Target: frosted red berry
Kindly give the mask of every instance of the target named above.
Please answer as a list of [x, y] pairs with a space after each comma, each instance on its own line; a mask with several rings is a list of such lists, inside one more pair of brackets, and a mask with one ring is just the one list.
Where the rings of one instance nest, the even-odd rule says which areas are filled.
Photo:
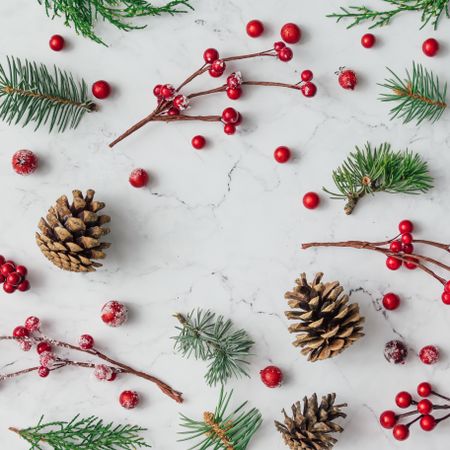
[[51, 352], [52, 348], [51, 344], [45, 341], [41, 341], [43, 342], [38, 343], [36, 349], [38, 354], [41, 354], [45, 352]]
[[227, 124], [234, 124], [237, 122], [238, 118], [238, 112], [233, 108], [229, 107], [225, 109], [224, 109], [221, 116], [223, 122]]
[[125, 391], [121, 393], [119, 397], [119, 401], [122, 407], [126, 409], [133, 409], [138, 405], [139, 401], [139, 396], [137, 392], [133, 391]]
[[386, 260], [386, 266], [391, 270], [396, 270], [400, 268], [402, 264], [402, 261], [397, 258], [393, 257], [394, 256], [389, 256]]
[[148, 184], [149, 178], [147, 171], [141, 168], [137, 168], [132, 171], [129, 177], [129, 182], [132, 186], [136, 188], [140, 188], [144, 187]]
[[241, 86], [243, 81], [242, 76], [240, 72], [234, 72], [228, 76], [227, 79], [227, 86], [230, 88], [237, 88]]
[[388, 293], [383, 296], [383, 300], [382, 302], [385, 309], [390, 310], [394, 310], [398, 308], [400, 304], [400, 299], [396, 294], [392, 293]]
[[19, 340], [19, 344], [21, 348], [21, 350], [27, 352], [31, 350], [32, 346], [32, 345], [31, 341], [27, 338]]
[[423, 397], [427, 397], [431, 395], [432, 393], [432, 387], [430, 383], [426, 382], [421, 382], [417, 387], [417, 392], [419, 396]]
[[206, 143], [206, 139], [201, 135], [197, 135], [193, 137], [191, 143], [193, 147], [194, 148], [198, 150], [202, 149], [205, 147]]
[[422, 45], [422, 50], [425, 55], [429, 57], [433, 57], [434, 56], [438, 53], [439, 49], [439, 42], [435, 39], [433, 38], [429, 38], [424, 41]]
[[102, 381], [114, 381], [116, 378], [116, 374], [113, 368], [109, 366], [103, 364], [99, 364], [95, 366], [94, 371], [94, 375], [97, 380]]
[[404, 408], [408, 408], [412, 403], [412, 398], [411, 394], [405, 391], [402, 391], [397, 394], [395, 398], [395, 401], [398, 407], [404, 409]]
[[320, 203], [320, 198], [318, 194], [314, 192], [309, 192], [304, 195], [304, 196], [302, 201], [305, 208], [310, 209], [314, 209], [318, 207]]
[[54, 51], [60, 51], [64, 48], [65, 44], [65, 42], [64, 38], [60, 35], [56, 35], [58, 34], [51, 36], [49, 43], [50, 48]]
[[226, 63], [221, 59], [216, 59], [211, 65], [211, 70], [218, 73], [223, 74], [226, 68]]
[[283, 163], [287, 162], [290, 158], [291, 157], [291, 153], [289, 148], [284, 146], [279, 146], [274, 152], [274, 156], [275, 160], [279, 163]]
[[180, 111], [187, 109], [189, 105], [189, 101], [187, 97], [184, 95], [180, 95], [182, 94], [178, 95], [173, 99], [173, 106], [179, 110]]
[[361, 45], [365, 48], [371, 48], [375, 45], [376, 39], [376, 37], [371, 33], [367, 33], [363, 35], [361, 39]]
[[420, 400], [417, 405], [417, 411], [422, 414], [429, 414], [433, 409], [433, 405], [431, 401], [425, 398], [425, 399]]
[[350, 90], [354, 90], [358, 82], [356, 73], [353, 70], [342, 68], [339, 73], [338, 77], [338, 81], [340, 85], [343, 89]]
[[127, 321], [128, 317], [128, 311], [127, 307], [123, 304], [117, 301], [109, 301], [102, 307], [101, 314], [101, 318], [103, 322], [109, 326], [114, 327], [119, 327]]
[[396, 426], [395, 424], [393, 431], [393, 435], [396, 440], [402, 441], [406, 440], [409, 436], [409, 429], [406, 425], [402, 424], [397, 424]]
[[219, 59], [219, 53], [216, 49], [212, 48], [209, 48], [205, 50], [203, 54], [203, 58], [205, 62], [206, 63], [210, 64], [216, 60]]
[[301, 38], [302, 32], [301, 34], [301, 29], [296, 24], [292, 23], [287, 23], [281, 28], [280, 35], [283, 40], [284, 41], [290, 44], [294, 44], [299, 42]]
[[283, 373], [278, 367], [271, 365], [260, 371], [260, 376], [262, 381], [267, 387], [271, 388], [275, 388], [280, 386], [282, 382], [283, 378]]
[[301, 73], [301, 80], [305, 82], [311, 81], [313, 78], [313, 72], [310, 70], [303, 70]]
[[38, 166], [38, 157], [32, 151], [28, 150], [20, 150], [15, 152], [12, 158], [12, 166], [15, 172], [20, 175], [28, 175], [34, 173]]
[[314, 97], [317, 91], [317, 88], [315, 84], [311, 82], [306, 82], [302, 84], [300, 88], [302, 93], [305, 97]]
[[433, 430], [436, 427], [437, 423], [436, 419], [431, 415], [428, 414], [421, 417], [420, 422], [419, 421], [420, 426], [423, 430], [428, 432]]
[[44, 378], [48, 376], [50, 372], [50, 369], [46, 367], [42, 366], [40, 366], [38, 370], [38, 373], [40, 377]]
[[40, 364], [40, 365], [44, 367], [51, 368], [54, 364], [56, 361], [56, 356], [53, 352], [49, 351], [48, 351], [41, 353], [39, 358]]
[[379, 421], [382, 427], [388, 429], [392, 429], [395, 425], [397, 422], [397, 418], [396, 414], [392, 411], [388, 410], [383, 412], [380, 416]]
[[264, 27], [263, 23], [259, 20], [252, 20], [246, 24], [246, 31], [249, 37], [256, 38], [262, 35], [264, 31]]
[[404, 364], [408, 355], [408, 350], [404, 343], [400, 341], [396, 340], [392, 340], [387, 342], [385, 346], [384, 353], [385, 359], [389, 362], [395, 364]]
[[398, 228], [399, 232], [403, 234], [404, 233], [412, 233], [414, 229], [414, 227], [413, 223], [409, 220], [403, 220], [399, 223]]
[[235, 88], [229, 87], [226, 89], [226, 93], [229, 99], [230, 98], [232, 100], [236, 100], [240, 98], [242, 94], [242, 92], [241, 88], [237, 87]]
[[25, 328], [30, 332], [34, 332], [39, 330], [41, 323], [39, 318], [34, 316], [31, 316], [27, 318], [25, 322]]
[[30, 288], [30, 284], [28, 280], [23, 280], [17, 287], [17, 289], [22, 292], [28, 291]]
[[96, 98], [101, 99], [105, 99], [110, 96], [111, 92], [111, 88], [110, 84], [106, 81], [104, 80], [100, 80], [93, 83], [92, 88], [92, 93]]
[[435, 346], [431, 345], [429, 345], [422, 348], [419, 353], [419, 357], [422, 362], [427, 365], [431, 365], [436, 363], [439, 361], [440, 355], [439, 349]]
[[13, 331], [13, 336], [17, 338], [29, 337], [29, 331], [23, 326], [17, 326]]
[[229, 123], [224, 125], [224, 133], [228, 135], [234, 135], [236, 131], [236, 126], [233, 124]]
[[288, 47], [283, 47], [278, 53], [278, 57], [281, 61], [286, 62], [290, 61], [293, 57], [293, 53], [291, 49]]
[[79, 347], [84, 350], [89, 350], [93, 348], [94, 346], [94, 339], [91, 335], [87, 334], [84, 334], [80, 336], [79, 341]]

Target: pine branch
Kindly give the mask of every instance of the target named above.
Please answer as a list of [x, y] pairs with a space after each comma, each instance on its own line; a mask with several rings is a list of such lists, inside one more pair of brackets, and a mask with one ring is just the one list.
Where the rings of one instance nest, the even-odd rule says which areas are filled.
[[112, 423], [105, 424], [102, 420], [94, 416], [86, 418], [80, 418], [78, 414], [69, 422], [59, 421], [43, 423], [43, 416], [36, 426], [24, 429], [19, 429], [12, 427], [10, 429], [31, 444], [30, 450], [44, 450], [49, 446], [56, 450], [70, 449], [85, 450], [113, 450], [117, 449], [128, 450], [134, 450], [138, 448], [151, 448], [138, 433], [147, 429], [132, 425], [115, 425]]
[[4, 120], [9, 124], [22, 122], [23, 127], [34, 122], [36, 131], [40, 126], [48, 124], [51, 132], [54, 128], [61, 132], [69, 128], [76, 128], [85, 114], [96, 110], [96, 106], [88, 97], [88, 88], [84, 81], [77, 82], [71, 74], [55, 67], [51, 72], [45, 65], [27, 61], [22, 62], [19, 58], [7, 57], [7, 67], [0, 66], [0, 118]]
[[424, 119], [433, 122], [437, 121], [442, 115], [447, 106], [446, 100], [447, 86], [447, 82], [441, 87], [438, 77], [432, 72], [424, 68], [421, 64], [417, 64], [413, 62], [413, 69], [411, 74], [406, 70], [406, 79], [402, 80], [392, 70], [388, 68], [389, 72], [392, 74], [392, 78], [386, 79], [384, 84], [379, 84], [389, 91], [386, 93], [382, 93], [380, 97], [380, 101], [391, 102], [398, 102], [398, 105], [391, 109], [391, 120], [397, 118], [403, 119], [403, 123], [407, 123], [415, 120], [418, 126]]
[[403, 12], [421, 12], [421, 28], [425, 27], [429, 22], [433, 25], [434, 29], [437, 29], [441, 18], [445, 14], [449, 19], [449, 0], [384, 0], [385, 3], [392, 5], [392, 9], [382, 10], [377, 10], [364, 6], [351, 6], [347, 8], [340, 7], [340, 12], [327, 15], [326, 17], [335, 18], [338, 23], [342, 20], [352, 20], [346, 28], [351, 28], [362, 23], [371, 22], [370, 28], [374, 28], [389, 25], [392, 19], [399, 14]]
[[187, 441], [193, 439], [202, 438], [199, 442], [188, 449], [200, 449], [205, 450], [209, 448], [216, 450], [222, 449], [227, 450], [245, 450], [253, 436], [261, 425], [262, 421], [262, 417], [260, 412], [254, 408], [247, 412], [244, 411], [247, 401], [231, 412], [227, 412], [233, 391], [227, 394], [221, 388], [219, 400], [214, 413], [206, 412], [203, 415], [203, 420], [198, 421], [187, 417], [181, 413], [181, 426], [187, 430], [179, 433], [186, 436], [179, 441]]
[[95, 32], [95, 26], [98, 19], [108, 22], [120, 30], [124, 31], [128, 31], [145, 28], [145, 26], [138, 26], [131, 23], [127, 20], [133, 18], [147, 16], [158, 16], [162, 14], [168, 14], [172, 15], [187, 12], [187, 8], [193, 9], [190, 4], [190, 0], [172, 0], [161, 6], [154, 6], [146, 0], [38, 0], [39, 4], [44, 5], [47, 16], [52, 18], [57, 17], [63, 17], [66, 26], [74, 28], [77, 33], [89, 38], [98, 43], [106, 45], [102, 39]]
[[245, 330], [234, 330], [230, 320], [224, 320], [223, 316], [216, 317], [215, 313], [198, 309], [193, 311], [186, 316], [179, 314], [175, 315], [182, 326], [175, 328], [181, 332], [175, 338], [175, 349], [188, 358], [192, 356], [196, 359], [209, 361], [208, 371], [205, 375], [205, 379], [208, 385], [225, 384], [231, 377], [249, 376], [244, 366], [249, 363], [243, 358], [248, 356], [254, 343], [249, 337]]
[[347, 202], [344, 209], [347, 214], [351, 214], [359, 200], [366, 195], [378, 192], [413, 194], [423, 193], [432, 188], [433, 178], [430, 176], [427, 163], [421, 159], [420, 155], [407, 150], [395, 152], [391, 150], [390, 144], [386, 143], [372, 149], [368, 142], [363, 149], [356, 147], [356, 151], [350, 154], [343, 164], [333, 172], [333, 180], [339, 192], [332, 192], [323, 188], [334, 199], [345, 199]]

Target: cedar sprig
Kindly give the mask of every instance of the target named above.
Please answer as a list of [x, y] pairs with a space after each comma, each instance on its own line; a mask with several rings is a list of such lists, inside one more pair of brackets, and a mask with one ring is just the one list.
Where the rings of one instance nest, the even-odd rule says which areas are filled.
[[358, 6], [340, 7], [340, 12], [329, 14], [327, 17], [335, 18], [337, 22], [344, 20], [349, 20], [351, 21], [347, 28], [351, 28], [362, 23], [371, 22], [370, 28], [374, 28], [389, 25], [392, 19], [399, 14], [405, 12], [421, 12], [421, 20], [422, 24], [420, 28], [425, 27], [429, 22], [437, 30], [441, 17], [445, 14], [449, 19], [449, 0], [384, 0], [384, 2], [392, 6], [391, 8], [382, 10], [373, 9], [362, 5]]
[[232, 377], [248, 376], [245, 366], [249, 363], [245, 359], [249, 354], [254, 343], [244, 329], [234, 330], [231, 320], [225, 320], [223, 316], [216, 316], [213, 312], [199, 309], [191, 311], [187, 316], [180, 314], [175, 315], [181, 325], [175, 328], [180, 332], [175, 338], [175, 349], [188, 358], [192, 356], [196, 359], [200, 359], [209, 362], [208, 370], [204, 377], [208, 385], [213, 386], [219, 383], [224, 384]]
[[12, 427], [10, 429], [32, 445], [29, 450], [43, 450], [50, 447], [56, 450], [70, 449], [85, 450], [113, 450], [117, 449], [128, 450], [134, 450], [138, 448], [151, 448], [139, 434], [147, 429], [138, 426], [126, 424], [120, 425], [116, 425], [112, 423], [107, 423], [95, 416], [84, 418], [77, 415], [70, 421], [57, 421], [45, 423], [43, 415], [36, 426], [24, 429], [19, 429]]
[[368, 142], [362, 149], [357, 146], [355, 152], [351, 153], [341, 166], [333, 171], [333, 180], [339, 192], [333, 192], [327, 189], [323, 188], [333, 199], [343, 199], [347, 201], [344, 209], [347, 214], [351, 214], [359, 200], [366, 195], [378, 192], [413, 194], [423, 193], [432, 188], [433, 179], [429, 172], [427, 162], [422, 159], [420, 155], [407, 150], [403, 151], [393, 151], [390, 144], [385, 143], [373, 148]]
[[39, 3], [45, 7], [46, 14], [53, 19], [55, 17], [63, 17], [66, 26], [74, 28], [77, 33], [89, 38], [98, 43], [106, 45], [102, 39], [95, 32], [95, 26], [98, 19], [108, 22], [117, 28], [124, 31], [128, 31], [145, 28], [145, 26], [139, 26], [129, 22], [129, 19], [145, 16], [157, 16], [163, 14], [168, 14], [173, 15], [186, 12], [188, 8], [193, 9], [190, 4], [190, 0], [172, 0], [160, 6], [155, 6], [145, 0], [38, 0]]
[[0, 65], [0, 118], [9, 124], [22, 122], [23, 127], [33, 122], [36, 130], [43, 125], [48, 125], [50, 132], [54, 129], [61, 132], [69, 128], [76, 128], [85, 114], [95, 110], [97, 106], [88, 98], [88, 89], [84, 80], [76, 81], [73, 75], [56, 67], [51, 70], [44, 65], [26, 60], [22, 61], [15, 57], [7, 57], [7, 65]]
[[425, 120], [433, 122], [437, 121], [442, 115], [447, 106], [446, 99], [447, 87], [447, 83], [441, 84], [438, 77], [431, 71], [427, 70], [420, 64], [413, 63], [413, 69], [411, 73], [407, 70], [405, 79], [402, 79], [389, 68], [388, 69], [392, 77], [385, 80], [380, 86], [386, 88], [387, 92], [381, 94], [380, 99], [385, 102], [394, 102], [398, 103], [390, 112], [391, 120], [398, 117], [405, 123], [415, 120], [418, 125]]
[[181, 427], [187, 429], [178, 433], [184, 436], [180, 441], [186, 441], [194, 439], [201, 439], [188, 450], [196, 449], [205, 450], [212, 447], [215, 450], [245, 450], [253, 436], [259, 428], [262, 422], [262, 415], [255, 407], [247, 412], [243, 409], [247, 406], [247, 402], [245, 402], [235, 409], [229, 412], [228, 409], [233, 392], [225, 393], [222, 387], [220, 394], [219, 400], [214, 412], [204, 412], [203, 416], [203, 420], [195, 420], [181, 414]]

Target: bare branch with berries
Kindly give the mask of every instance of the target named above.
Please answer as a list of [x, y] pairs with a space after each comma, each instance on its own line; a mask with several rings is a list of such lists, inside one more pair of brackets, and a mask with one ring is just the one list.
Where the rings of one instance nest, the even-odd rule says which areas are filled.
[[203, 55], [204, 64], [197, 70], [189, 76], [176, 88], [169, 84], [155, 86], [153, 92], [157, 100], [157, 105], [152, 112], [120, 135], [110, 144], [111, 148], [150, 122], [161, 121], [167, 122], [180, 121], [194, 121], [219, 122], [224, 124], [224, 132], [230, 135], [235, 134], [237, 126], [241, 124], [242, 116], [233, 108], [226, 108], [221, 115], [197, 115], [189, 116], [184, 113], [190, 106], [190, 101], [195, 98], [213, 94], [225, 92], [230, 100], [238, 100], [242, 94], [242, 86], [274, 87], [300, 90], [305, 97], [313, 97], [317, 91], [316, 85], [311, 82], [313, 75], [309, 70], [303, 72], [301, 81], [295, 84], [268, 81], [250, 80], [244, 80], [239, 70], [229, 75], [225, 84], [211, 89], [183, 94], [182, 90], [195, 79], [206, 72], [213, 78], [220, 78], [225, 72], [228, 62], [237, 61], [261, 57], [272, 57], [284, 62], [290, 61], [293, 56], [293, 51], [282, 42], [276, 42], [272, 49], [259, 52], [221, 58], [218, 51], [212, 48], [206, 49]]
[[[156, 384], [163, 393], [179, 403], [183, 402], [182, 394], [151, 374], [141, 371], [110, 357], [94, 347], [95, 342], [92, 336], [86, 334], [81, 336], [78, 345], [68, 343], [45, 336], [40, 330], [41, 322], [37, 317], [31, 316], [25, 322], [24, 326], [17, 326], [10, 336], [0, 336], [0, 342], [9, 340], [18, 342], [23, 351], [30, 351], [34, 346], [39, 356], [39, 365], [8, 374], [0, 374], [0, 381], [13, 378], [33, 372], [37, 372], [39, 376], [45, 378], [53, 371], [62, 369], [70, 366], [90, 369], [99, 381], [114, 381], [119, 374], [130, 374], [146, 380]], [[80, 352], [99, 359], [108, 364], [102, 364], [90, 361], [78, 361], [58, 355], [54, 350], [57, 348]]]

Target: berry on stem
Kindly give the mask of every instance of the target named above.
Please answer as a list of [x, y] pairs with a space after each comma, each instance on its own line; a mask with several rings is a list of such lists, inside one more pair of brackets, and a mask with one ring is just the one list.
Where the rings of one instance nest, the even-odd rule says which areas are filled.
[[127, 307], [123, 304], [117, 301], [109, 301], [102, 307], [101, 314], [101, 318], [103, 322], [109, 326], [114, 327], [120, 326], [126, 322], [128, 318], [128, 311]]
[[30, 284], [28, 280], [23, 280], [17, 287], [17, 289], [22, 292], [28, 291], [30, 288]]
[[413, 244], [407, 243], [406, 242], [403, 246], [403, 252], [406, 254], [412, 254], [414, 250], [414, 248]]
[[431, 431], [436, 427], [437, 423], [436, 419], [431, 415], [423, 415], [420, 420], [420, 424], [421, 428], [425, 431]]
[[38, 354], [41, 354], [45, 352], [51, 352], [52, 348], [52, 347], [49, 342], [43, 341], [39, 343], [38, 342], [36, 349]]
[[433, 409], [433, 405], [431, 401], [425, 398], [418, 402], [417, 406], [417, 410], [420, 414], [424, 414], [425, 415], [430, 413]]
[[419, 357], [423, 363], [427, 365], [431, 365], [437, 363], [439, 359], [440, 355], [439, 349], [435, 346], [431, 345], [429, 345], [422, 348], [419, 353]]
[[139, 401], [139, 397], [136, 391], [125, 391], [120, 394], [119, 401], [122, 407], [126, 409], [133, 409], [138, 405]]
[[110, 96], [111, 91], [111, 87], [110, 87], [109, 83], [104, 80], [100, 80], [93, 83], [92, 88], [92, 93], [96, 98], [101, 99], [105, 99]]
[[197, 135], [193, 137], [191, 143], [193, 147], [194, 148], [198, 150], [202, 149], [205, 147], [206, 143], [206, 139], [201, 135]]
[[264, 26], [262, 22], [258, 20], [251, 20], [246, 26], [246, 31], [249, 36], [253, 38], [256, 38], [262, 35], [264, 31]]
[[137, 188], [141, 188], [147, 185], [149, 180], [148, 172], [141, 168], [137, 168], [132, 171], [129, 177], [129, 182], [133, 187]]
[[95, 366], [94, 371], [94, 375], [97, 380], [102, 381], [114, 381], [116, 378], [116, 374], [112, 367], [103, 364], [99, 364]]
[[379, 421], [382, 427], [387, 429], [391, 429], [395, 426], [397, 422], [397, 418], [396, 414], [392, 411], [388, 410], [383, 412], [380, 416]]
[[280, 33], [281, 37], [285, 42], [286, 42], [290, 44], [294, 44], [299, 42], [301, 38], [301, 30], [296, 24], [292, 23], [288, 23], [282, 26]]
[[441, 296], [442, 302], [447, 305], [450, 305], [450, 293], [446, 292], [443, 292]]
[[64, 48], [65, 44], [65, 42], [64, 38], [60, 35], [56, 35], [58, 34], [51, 36], [49, 43], [50, 48], [54, 51], [60, 51]]
[[393, 431], [393, 435], [396, 440], [402, 441], [406, 440], [409, 436], [409, 429], [406, 425], [402, 424], [397, 424], [396, 426], [395, 424]]
[[340, 68], [339, 72], [338, 73], [338, 81], [340, 85], [343, 89], [349, 90], [353, 90], [356, 86], [358, 81], [357, 78], [356, 73], [352, 70], [344, 68]]
[[274, 50], [278, 53], [281, 49], [286, 47], [286, 44], [284, 42], [280, 41], [274, 43]]
[[398, 308], [400, 304], [400, 298], [395, 294], [390, 292], [384, 295], [383, 298], [382, 302], [385, 309], [390, 310], [394, 310]]
[[161, 87], [161, 95], [164, 99], [168, 100], [172, 100], [174, 98], [175, 92], [175, 88], [170, 84], [166, 84]]
[[309, 192], [304, 195], [303, 200], [303, 204], [305, 208], [310, 209], [314, 209], [318, 207], [320, 202], [320, 198], [318, 194], [314, 192]]
[[5, 282], [3, 285], [3, 288], [4, 292], [10, 294], [15, 292], [16, 288], [16, 287], [11, 284]]
[[392, 241], [390, 245], [390, 250], [395, 253], [399, 253], [403, 249], [403, 245], [401, 241], [399, 240], [394, 240], [396, 241]]
[[371, 33], [367, 33], [363, 35], [361, 39], [361, 43], [364, 48], [372, 48], [374, 45], [376, 41], [376, 37]]
[[405, 364], [406, 359], [408, 355], [408, 351], [407, 348], [403, 342], [396, 340], [392, 340], [386, 343], [384, 351], [384, 355], [387, 361], [394, 364]]
[[0, 270], [1, 274], [5, 277], [7, 277], [9, 274], [14, 272], [15, 270], [15, 266], [10, 262], [6, 262], [1, 266]]
[[232, 88], [234, 87], [228, 87], [226, 90], [227, 96], [232, 100], [236, 100], [240, 98], [242, 94], [242, 91], [240, 87]]
[[34, 316], [31, 316], [27, 318], [25, 322], [25, 327], [29, 332], [33, 332], [38, 331], [41, 323], [39, 318]]
[[21, 338], [28, 337], [29, 335], [29, 331], [23, 326], [17, 326], [13, 331], [13, 336], [17, 338]]
[[411, 233], [405, 233], [401, 235], [401, 240], [403, 244], [411, 244], [413, 241], [413, 237]]
[[79, 343], [79, 347], [84, 350], [89, 350], [93, 348], [94, 346], [94, 339], [91, 335], [87, 334], [84, 334], [80, 336]]
[[417, 392], [419, 396], [423, 397], [427, 397], [431, 395], [432, 393], [432, 387], [430, 383], [426, 382], [421, 382], [417, 387]]
[[237, 122], [238, 118], [238, 113], [234, 108], [228, 107], [223, 110], [222, 115], [222, 121], [226, 124], [234, 124]]
[[161, 92], [162, 86], [163, 85], [159, 84], [157, 85], [153, 88], [153, 92], [154, 96], [158, 98], [159, 97], [161, 96]]
[[398, 228], [400, 233], [412, 233], [414, 229], [414, 227], [413, 223], [409, 220], [403, 220], [399, 223]]
[[44, 378], [48, 376], [50, 372], [49, 368], [42, 366], [40, 366], [38, 370], [38, 373], [40, 377]]
[[16, 272], [20, 274], [23, 278], [24, 277], [27, 275], [28, 271], [26, 267], [22, 265], [18, 265], [16, 268]]
[[395, 401], [398, 407], [404, 409], [404, 408], [408, 408], [412, 403], [412, 398], [411, 394], [405, 391], [402, 391], [397, 394], [395, 398]]
[[302, 84], [300, 88], [302, 93], [305, 97], [311, 97], [315, 96], [316, 92], [317, 92], [317, 88], [315, 84], [311, 82], [306, 82]]
[[20, 284], [22, 280], [22, 276], [18, 273], [17, 272], [13, 272], [9, 274], [6, 279], [6, 283], [10, 284], [15, 287], [16, 287]]
[[402, 261], [397, 258], [393, 257], [394, 256], [389, 256], [386, 260], [386, 266], [391, 270], [396, 270], [400, 268], [402, 264]]
[[291, 49], [288, 47], [283, 47], [278, 53], [278, 57], [281, 61], [286, 62], [290, 61], [293, 57], [293, 53]]
[[219, 53], [216, 49], [212, 48], [209, 48], [205, 50], [203, 56], [205, 63], [211, 64], [212, 63], [219, 58]]
[[260, 371], [260, 376], [262, 381], [267, 387], [271, 388], [275, 388], [280, 386], [282, 382], [283, 378], [283, 373], [278, 367], [271, 365]]
[[20, 150], [15, 152], [12, 158], [12, 166], [15, 172], [20, 175], [28, 175], [34, 173], [38, 166], [38, 159], [36, 155], [32, 151], [28, 150]]
[[301, 74], [301, 80], [305, 82], [311, 81], [313, 78], [313, 72], [310, 70], [303, 70]]
[[435, 39], [433, 38], [429, 38], [424, 41], [422, 45], [422, 50], [425, 55], [429, 57], [433, 57], [434, 56], [438, 53], [439, 49], [439, 42]]
[[235, 134], [236, 130], [236, 126], [233, 124], [225, 124], [224, 127], [224, 133], [228, 135], [232, 135]]
[[275, 160], [279, 163], [283, 163], [287, 162], [290, 158], [291, 157], [291, 153], [288, 147], [283, 146], [279, 146], [274, 152], [274, 156]]

